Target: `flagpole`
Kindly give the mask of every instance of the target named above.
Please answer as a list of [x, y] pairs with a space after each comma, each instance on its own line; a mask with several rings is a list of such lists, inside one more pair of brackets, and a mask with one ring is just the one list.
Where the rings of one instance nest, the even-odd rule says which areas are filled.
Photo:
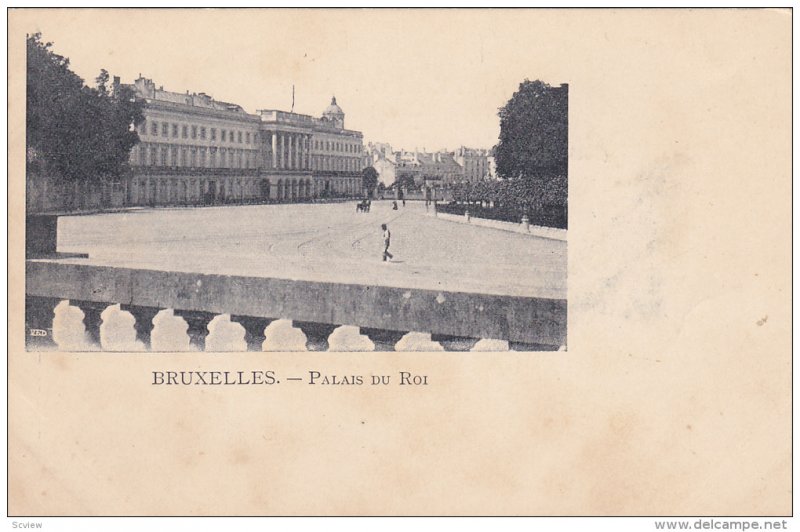
[[292, 88], [292, 101], [291, 112], [293, 113], [294, 108], [295, 104], [295, 87], [293, 83]]

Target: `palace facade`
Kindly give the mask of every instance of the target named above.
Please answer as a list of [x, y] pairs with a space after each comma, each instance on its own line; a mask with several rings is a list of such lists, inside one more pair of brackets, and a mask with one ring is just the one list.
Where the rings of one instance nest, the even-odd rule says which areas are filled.
[[260, 110], [255, 114], [248, 114], [240, 105], [216, 100], [204, 93], [176, 93], [157, 88], [153, 81], [140, 76], [131, 86], [137, 97], [145, 102], [145, 121], [136, 128], [141, 142], [130, 152], [132, 175], [127, 191], [127, 203], [134, 205], [242, 203], [281, 201], [307, 201], [318, 198], [353, 197], [362, 195], [361, 178], [363, 146], [363, 133], [343, 128], [345, 115], [334, 97], [320, 118], [277, 110]]

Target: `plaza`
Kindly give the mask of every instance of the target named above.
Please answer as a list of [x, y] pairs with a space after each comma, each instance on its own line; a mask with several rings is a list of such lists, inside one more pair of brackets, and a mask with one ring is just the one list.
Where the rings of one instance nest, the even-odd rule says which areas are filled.
[[[354, 202], [315, 204], [290, 204], [191, 208], [135, 209], [122, 212], [60, 217], [58, 228], [58, 251], [90, 254], [88, 259], [61, 259], [57, 262], [152, 270], [241, 276], [407, 288], [552, 299], [567, 299], [567, 242], [439, 219], [422, 202], [409, 202], [393, 211], [390, 202], [374, 201], [370, 213], [356, 213]], [[396, 258], [390, 262], [382, 263], [381, 223], [387, 223], [392, 233], [391, 251]]]

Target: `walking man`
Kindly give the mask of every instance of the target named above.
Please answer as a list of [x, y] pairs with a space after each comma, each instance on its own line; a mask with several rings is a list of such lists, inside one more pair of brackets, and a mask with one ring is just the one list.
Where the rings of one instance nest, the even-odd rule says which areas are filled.
[[383, 231], [384, 250], [383, 253], [383, 261], [387, 261], [387, 257], [392, 260], [393, 256], [388, 250], [390, 245], [391, 234], [386, 224], [382, 224], [381, 227]]

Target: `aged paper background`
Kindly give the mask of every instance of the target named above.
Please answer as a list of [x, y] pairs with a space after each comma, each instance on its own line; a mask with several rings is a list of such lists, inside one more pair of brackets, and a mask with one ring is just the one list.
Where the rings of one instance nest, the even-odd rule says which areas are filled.
[[[530, 78], [560, 79], [570, 84], [569, 352], [565, 353], [300, 354], [150, 355], [25, 353], [24, 348], [24, 36], [45, 19], [95, 16], [98, 25], [139, 24], [142, 31], [167, 12], [12, 11], [9, 16], [9, 230], [9, 511], [11, 515], [236, 515], [311, 514], [744, 515], [791, 514], [791, 252], [791, 12], [787, 10], [649, 10], [471, 11], [291, 13], [313, 43], [320, 24], [346, 16], [365, 26], [396, 16], [414, 22], [420, 39], [447, 30], [449, 24], [488, 24], [517, 38], [494, 48], [490, 61], [531, 63]], [[314, 387], [171, 388], [150, 386], [151, 369], [274, 369], [280, 374], [316, 369], [341, 374], [409, 371], [430, 376], [426, 388]], [[248, 16], [271, 17], [268, 11], [181, 11], [184, 24], [172, 26], [176, 42], [203, 17], [229, 29]], [[458, 53], [458, 42], [436, 41]], [[366, 67], [355, 62], [354, 76]]]

